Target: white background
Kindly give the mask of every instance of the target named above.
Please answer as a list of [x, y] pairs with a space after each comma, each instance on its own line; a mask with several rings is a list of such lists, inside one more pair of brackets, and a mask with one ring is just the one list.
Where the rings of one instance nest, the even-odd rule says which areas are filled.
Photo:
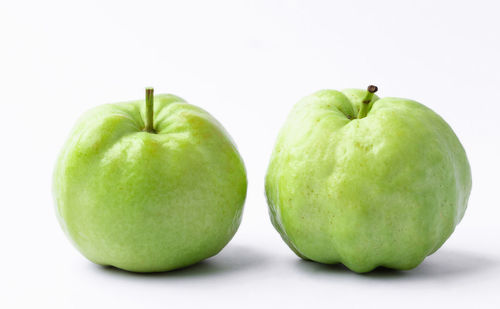
[[[0, 5], [0, 88], [1, 120], [0, 183], [1, 286], [0, 307], [94, 308], [211, 307], [223, 308], [288, 307], [306, 308], [401, 307], [500, 307], [500, 137], [500, 59], [500, 5], [498, 1], [197, 1], [44, 1], [2, 1]], [[399, 96], [417, 100], [432, 108], [449, 122], [464, 145], [472, 167], [473, 189], [466, 215], [446, 244], [416, 269], [404, 272], [380, 270], [364, 275], [355, 274], [342, 267], [329, 267], [299, 260], [285, 245], [270, 224], [263, 192], [263, 178], [277, 133], [293, 104], [302, 97], [323, 88], [363, 88], [372, 83], [379, 85], [379, 96]], [[97, 266], [87, 261], [70, 244], [56, 222], [51, 193], [52, 170], [59, 151], [77, 117], [89, 108], [103, 103], [142, 98], [145, 86], [154, 86], [157, 93], [166, 92], [174, 93], [207, 110], [223, 123], [236, 142], [247, 166], [249, 185], [243, 222], [232, 242], [217, 256], [190, 268], [163, 274], [139, 275]]]

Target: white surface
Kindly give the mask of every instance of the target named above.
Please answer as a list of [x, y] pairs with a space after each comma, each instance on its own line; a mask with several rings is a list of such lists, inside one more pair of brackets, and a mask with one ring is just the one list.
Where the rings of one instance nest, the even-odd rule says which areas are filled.
[[[500, 204], [499, 191], [500, 125], [498, 120], [500, 75], [500, 4], [496, 1], [272, 1], [156, 1], [83, 1], [2, 1], [0, 5], [0, 103], [2, 107], [0, 169], [1, 294], [0, 307], [95, 308], [105, 306], [116, 308], [190, 307], [249, 308], [286, 305], [290, 308], [417, 307], [500, 307]], [[263, 192], [263, 178], [276, 135], [293, 104], [302, 97], [322, 88], [366, 87], [370, 83], [378, 84], [380, 96], [397, 96], [415, 99], [434, 109], [450, 123], [466, 148], [473, 171], [473, 190], [465, 217], [447, 243], [415, 270], [405, 272], [381, 271], [359, 276], [341, 267], [329, 267], [301, 261], [287, 248], [270, 224]], [[243, 222], [233, 241], [217, 256], [185, 270], [155, 275], [137, 275], [96, 266], [84, 259], [67, 241], [55, 218], [51, 194], [51, 173], [57, 155], [71, 127], [82, 112], [99, 104], [143, 97], [144, 86], [155, 86], [157, 93], [170, 92], [206, 109], [222, 122], [237, 143], [248, 169], [249, 187]]]

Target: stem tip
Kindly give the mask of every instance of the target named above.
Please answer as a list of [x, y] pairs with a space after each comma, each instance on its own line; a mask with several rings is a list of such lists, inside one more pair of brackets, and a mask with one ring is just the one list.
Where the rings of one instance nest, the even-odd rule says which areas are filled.
[[369, 85], [367, 89], [368, 92], [373, 93], [374, 93], [378, 91], [378, 87], [374, 85]]

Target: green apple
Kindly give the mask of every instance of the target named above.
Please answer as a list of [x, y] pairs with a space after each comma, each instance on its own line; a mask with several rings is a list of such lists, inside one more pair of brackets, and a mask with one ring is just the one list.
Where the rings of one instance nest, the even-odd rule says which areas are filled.
[[153, 89], [147, 88], [145, 100], [103, 105], [88, 111], [77, 123], [63, 149], [55, 168], [53, 186], [57, 214], [63, 229], [82, 254], [94, 263], [113, 266], [135, 272], [155, 272], [172, 270], [190, 265], [216, 254], [228, 243], [235, 233], [240, 223], [247, 186], [246, 174], [243, 162], [232, 140], [221, 124], [205, 111], [176, 96], [168, 94], [153, 96]]
[[373, 94], [378, 89], [371, 85], [367, 90], [350, 89], [341, 91], [323, 90], [304, 98], [295, 105], [279, 135], [267, 171], [265, 187], [272, 223], [289, 247], [300, 257], [326, 264], [342, 263], [355, 272], [367, 272], [379, 266], [403, 270], [414, 268], [443, 244], [463, 217], [471, 188], [471, 172], [465, 151], [449, 125], [432, 110], [412, 100], [397, 98], [379, 98]]

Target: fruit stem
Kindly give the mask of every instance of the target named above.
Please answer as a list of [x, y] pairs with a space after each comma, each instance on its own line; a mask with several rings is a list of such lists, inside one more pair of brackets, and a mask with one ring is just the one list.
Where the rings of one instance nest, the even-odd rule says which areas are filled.
[[151, 133], [155, 133], [153, 122], [154, 108], [154, 95], [153, 97], [154, 90], [152, 87], [148, 87], [145, 89], [146, 93], [145, 101], [146, 107], [146, 125], [144, 130], [147, 132]]
[[367, 89], [367, 93], [362, 102], [362, 105], [359, 111], [358, 115], [358, 119], [361, 119], [367, 116], [369, 106], [372, 100], [374, 93], [377, 92], [378, 88], [376, 86], [372, 85], [369, 85]]

